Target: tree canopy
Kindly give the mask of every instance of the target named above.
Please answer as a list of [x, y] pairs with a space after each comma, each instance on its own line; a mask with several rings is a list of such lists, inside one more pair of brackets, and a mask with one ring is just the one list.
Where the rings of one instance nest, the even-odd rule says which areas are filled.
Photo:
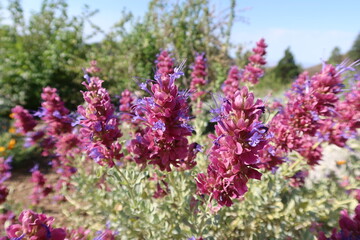
[[278, 63], [276, 67], [275, 67], [273, 71], [276, 78], [282, 83], [287, 83], [292, 81], [295, 77], [299, 75], [300, 71], [300, 67], [295, 63], [295, 59], [292, 53], [291, 52], [289, 46], [285, 51], [284, 56]]

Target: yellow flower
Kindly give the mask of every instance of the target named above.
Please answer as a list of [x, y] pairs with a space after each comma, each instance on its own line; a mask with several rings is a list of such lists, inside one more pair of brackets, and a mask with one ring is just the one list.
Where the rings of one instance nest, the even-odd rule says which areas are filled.
[[346, 163], [346, 160], [340, 160], [336, 161], [337, 165], [342, 165]]
[[7, 149], [5, 147], [1, 146], [0, 147], [0, 152], [3, 152]]
[[15, 139], [11, 139], [8, 144], [8, 148], [9, 150], [13, 149], [16, 143], [16, 140]]
[[12, 134], [16, 133], [16, 129], [14, 127], [10, 127], [8, 131], [8, 132]]
[[12, 114], [9, 114], [9, 117], [13, 119], [14, 119], [14, 113], [10, 113]]

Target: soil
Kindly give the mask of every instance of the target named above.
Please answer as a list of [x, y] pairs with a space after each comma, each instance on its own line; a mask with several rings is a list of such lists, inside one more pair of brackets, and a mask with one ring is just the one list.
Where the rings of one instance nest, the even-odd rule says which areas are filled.
[[[68, 226], [69, 222], [68, 217], [65, 216], [62, 210], [63, 209], [71, 210], [72, 205], [67, 202], [57, 202], [53, 199], [55, 194], [51, 193], [43, 199], [42, 199], [38, 205], [34, 206], [32, 205], [30, 197], [32, 193], [34, 185], [31, 181], [31, 174], [25, 174], [22, 172], [13, 172], [11, 179], [7, 180], [5, 183], [8, 187], [10, 191], [7, 198], [7, 202], [13, 209], [14, 213], [18, 215], [21, 211], [26, 209], [30, 209], [38, 213], [43, 213], [47, 215], [55, 218], [54, 226]], [[47, 180], [47, 184], [52, 184], [56, 183], [57, 178], [57, 174], [49, 172], [45, 176]]]

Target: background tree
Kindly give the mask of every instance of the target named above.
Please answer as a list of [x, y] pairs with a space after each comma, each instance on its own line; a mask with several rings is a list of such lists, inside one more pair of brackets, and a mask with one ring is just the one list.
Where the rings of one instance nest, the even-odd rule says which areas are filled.
[[[235, 60], [230, 56], [229, 52], [236, 47], [230, 41], [231, 31], [235, 17], [236, 0], [230, 0], [228, 9], [224, 11], [218, 11], [210, 6], [209, 0], [182, 0], [178, 1], [154, 0], [150, 1], [147, 12], [144, 17], [135, 19], [131, 13], [124, 11], [116, 24], [106, 33], [98, 27], [90, 19], [97, 11], [90, 11], [88, 6], [80, 16], [67, 16], [68, 8], [65, 0], [44, 0], [39, 11], [31, 14], [27, 21], [24, 17], [20, 0], [9, 0], [8, 11], [11, 17], [10, 23], [4, 24], [0, 21], [0, 51], [3, 61], [0, 61], [0, 102], [9, 102], [7, 109], [16, 104], [20, 104], [29, 109], [36, 110], [40, 105], [40, 94], [42, 87], [49, 86], [59, 88], [59, 93], [69, 108], [74, 109], [81, 99], [82, 67], [86, 67], [90, 60], [97, 59], [102, 71], [105, 85], [113, 95], [119, 94], [126, 88], [135, 89], [137, 80], [132, 78], [152, 78], [155, 72], [154, 63], [157, 54], [162, 49], [170, 50], [179, 64], [185, 58], [188, 66], [192, 63], [196, 52], [205, 52], [209, 65], [209, 89], [216, 92], [225, 79], [229, 66], [235, 64]], [[90, 44], [84, 33], [85, 24], [90, 25], [91, 29], [104, 35], [103, 40]], [[190, 68], [185, 68], [185, 75], [181, 87], [189, 87]]]
[[[229, 56], [229, 51], [235, 47], [229, 41], [235, 14], [235, 1], [231, 0], [229, 10], [223, 12], [219, 16], [216, 10], [211, 8], [208, 0], [183, 0], [175, 2], [160, 0], [152, 0], [144, 17], [137, 20], [129, 13], [124, 12], [121, 19], [114, 26], [111, 32], [107, 33], [105, 39], [98, 44], [94, 44], [89, 52], [89, 57], [98, 59], [100, 64], [107, 76], [111, 92], [118, 93], [125, 87], [134, 88], [137, 82], [131, 79], [135, 77], [146, 78], [152, 78], [154, 74], [154, 62], [157, 54], [162, 49], [170, 50], [178, 64], [184, 59], [188, 60], [187, 65], [193, 63], [195, 52], [204, 52], [208, 61], [210, 71], [208, 77], [211, 81], [209, 88], [216, 91], [224, 80], [227, 74], [228, 68], [236, 62]], [[182, 87], [189, 87], [189, 68], [185, 68], [186, 74], [182, 81]]]
[[0, 96], [3, 101], [9, 102], [13, 105], [20, 104], [29, 109], [36, 110], [40, 105], [40, 94], [43, 87], [49, 86], [58, 88], [61, 96], [68, 106], [74, 108], [81, 100], [81, 94], [74, 94], [74, 92], [79, 92], [81, 88], [81, 66], [84, 66], [86, 49], [86, 45], [83, 38], [85, 16], [73, 17], [68, 17], [67, 12], [67, 4], [64, 0], [43, 1], [40, 11], [31, 14], [29, 21], [25, 23], [22, 8], [19, 0], [9, 0], [8, 10], [11, 15], [11, 24], [6, 25], [4, 24], [0, 25], [0, 51], [2, 60], [0, 63]]
[[331, 55], [328, 60], [328, 63], [336, 65], [336, 64], [340, 64], [343, 60], [343, 55], [342, 55], [339, 47], [336, 47], [332, 50]]
[[355, 61], [359, 59], [360, 59], [360, 33], [359, 33], [352, 46], [352, 47], [349, 52], [348, 55], [351, 59]]
[[289, 46], [285, 51], [284, 57], [279, 61], [277, 65], [273, 70], [276, 79], [282, 83], [287, 83], [292, 82], [293, 79], [298, 75], [299, 75], [301, 69], [300, 68], [295, 62], [294, 56], [291, 52]]

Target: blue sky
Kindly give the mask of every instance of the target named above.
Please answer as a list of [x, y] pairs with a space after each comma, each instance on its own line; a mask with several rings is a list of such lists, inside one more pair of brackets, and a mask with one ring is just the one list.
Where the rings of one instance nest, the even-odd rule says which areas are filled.
[[[289, 47], [293, 53], [297, 62], [306, 67], [320, 63], [322, 59], [326, 60], [335, 46], [339, 46], [343, 54], [350, 49], [358, 33], [360, 33], [360, 0], [346, 0], [340, 1], [328, 0], [237, 0], [237, 8], [239, 11], [239, 15], [247, 19], [247, 23], [240, 21], [235, 23], [231, 39], [235, 43], [241, 43], [248, 49], [252, 48], [256, 41], [262, 37], [264, 37], [269, 46], [267, 59], [270, 66], [276, 64], [283, 55], [286, 48]], [[149, 0], [143, 0], [69, 0], [69, 15], [80, 14], [84, 4], [88, 4], [92, 9], [97, 9], [100, 11], [93, 19], [99, 26], [106, 30], [120, 18], [121, 11], [125, 8], [133, 12], [136, 16], [140, 17], [145, 13]], [[23, 0], [22, 3], [27, 14], [32, 11], [39, 10], [41, 0]], [[211, 4], [215, 7], [216, 11], [221, 11], [227, 9], [229, 5], [230, 0], [211, 0]], [[6, 0], [0, 0], [1, 4], [6, 6]]]

